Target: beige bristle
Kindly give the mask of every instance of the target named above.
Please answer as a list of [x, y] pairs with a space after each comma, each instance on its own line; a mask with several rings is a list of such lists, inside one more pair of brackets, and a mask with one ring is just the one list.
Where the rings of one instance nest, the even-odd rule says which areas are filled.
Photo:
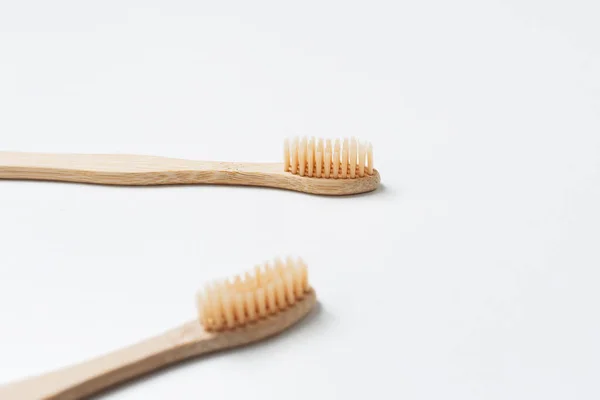
[[274, 259], [275, 270], [278, 275], [284, 274], [283, 273], [285, 265], [283, 261], [279, 257]]
[[357, 155], [358, 151], [356, 138], [355, 140], [354, 136], [350, 141], [350, 150], [349, 155], [350, 167], [349, 165], [350, 171], [349, 170], [351, 179], [356, 177]]
[[252, 292], [246, 292], [245, 296], [245, 300], [246, 312], [248, 317], [251, 322], [255, 321], [257, 317], [257, 312], [255, 298], [255, 294]]
[[263, 280], [266, 282], [268, 282], [272, 280], [273, 272], [271, 265], [270, 266], [269, 262], [265, 262], [264, 265], [264, 270], [261, 274], [261, 280]]
[[339, 139], [336, 139], [335, 142], [333, 158], [333, 176], [334, 178], [338, 178], [339, 176], [340, 160], [340, 143]]
[[228, 328], [233, 328], [235, 325], [235, 320], [233, 308], [233, 303], [229, 294], [223, 293], [221, 297], [222, 308], [226, 323]]
[[289, 267], [288, 270], [293, 280], [293, 287], [294, 293], [296, 298], [299, 299], [303, 296], [304, 292], [303, 281], [303, 276], [301, 272], [300, 264], [304, 262], [300, 259], [296, 262], [291, 256], [286, 259], [287, 266]]
[[297, 298], [299, 298], [303, 295], [304, 291], [303, 276], [301, 269], [299, 267], [294, 269], [292, 273], [294, 277], [294, 291]]
[[325, 178], [329, 178], [331, 174], [331, 166], [332, 150], [331, 141], [332, 140], [328, 139], [326, 141], [324, 157], [324, 176]]
[[204, 292], [197, 295], [197, 301], [199, 320], [207, 331], [217, 331], [225, 329], [231, 329], [251, 323], [282, 311], [302, 300], [306, 292], [310, 291], [306, 264], [300, 259], [295, 260], [289, 256], [284, 262], [279, 257], [271, 263], [265, 263], [263, 268], [256, 266], [253, 273], [245, 272], [243, 280], [239, 274], [232, 280], [224, 280], [205, 287]]
[[291, 166], [290, 157], [290, 146], [289, 139], [286, 138], [284, 141], [284, 171], [289, 171]]
[[234, 279], [234, 280], [233, 284], [237, 291], [242, 289], [242, 281], [240, 276], [238, 275], [236, 275]]
[[206, 313], [204, 317], [211, 325], [215, 329], [223, 329], [224, 319], [220, 306], [220, 303], [218, 297], [218, 293], [217, 288], [207, 286], [205, 292], [206, 297], [208, 304], [205, 310]]
[[344, 139], [343, 142], [342, 150], [341, 171], [341, 178], [347, 178], [348, 163], [349, 143], [348, 139]]
[[308, 154], [307, 158], [308, 170], [308, 176], [312, 178], [314, 171], [314, 160], [315, 154], [314, 150], [315, 148], [314, 142], [314, 138], [309, 139], [308, 148]]
[[299, 164], [299, 173], [300, 177], [305, 175], [306, 165], [306, 158], [307, 144], [306, 137], [305, 137], [301, 139], [299, 148], [298, 152]]
[[259, 265], [255, 265], [254, 269], [254, 273], [253, 277], [251, 274], [251, 279], [253, 279], [256, 286], [256, 287], [260, 287], [261, 286], [260, 273], [261, 266]]
[[316, 171], [315, 176], [318, 178], [322, 177], [323, 157], [323, 152], [318, 149], [317, 148], [316, 157]]
[[246, 272], [245, 275], [244, 282], [244, 286], [245, 290], [250, 290], [254, 289], [256, 285], [255, 280], [255, 278], [248, 272]]
[[232, 288], [233, 286], [232, 282], [228, 279], [226, 279], [225, 281], [224, 279], [223, 285], [227, 287], [228, 288]]
[[296, 137], [291, 140], [285, 138], [284, 147], [284, 170], [298, 175], [319, 178], [355, 178], [374, 174], [372, 144], [359, 141], [356, 137], [340, 139], [336, 139], [333, 146], [331, 139]]
[[234, 303], [235, 317], [239, 325], [240, 324], [244, 324], [246, 320], [245, 301], [245, 295], [244, 297], [242, 293], [237, 293], [234, 297]]
[[197, 293], [196, 298], [196, 302], [200, 320], [202, 324], [206, 326], [210, 324], [210, 320], [208, 318], [210, 311], [210, 304], [208, 299], [206, 295], [201, 293]]
[[299, 257], [298, 261], [301, 274], [301, 278], [302, 286], [304, 291], [308, 291], [310, 288], [308, 281], [308, 271], [306, 263], [300, 258]]
[[276, 293], [277, 305], [280, 310], [283, 309], [287, 308], [287, 304], [285, 292], [285, 286], [284, 281], [280, 278], [279, 277], [274, 281], [275, 291]]
[[268, 313], [273, 314], [277, 312], [276, 296], [275, 291], [275, 284], [272, 282], [267, 285], [267, 290], [266, 290]]
[[267, 315], [266, 300], [266, 294], [264, 289], [260, 287], [257, 291], [257, 297], [256, 295], [257, 305], [257, 310], [259, 317], [263, 317], [263, 318]]
[[324, 146], [323, 139], [319, 138], [318, 141], [316, 152], [316, 176], [320, 178], [321, 177], [323, 176], [323, 168], [324, 158], [323, 160], [324, 152]]
[[365, 143], [359, 143], [358, 159], [359, 176], [364, 178], [365, 174], [365, 167], [366, 151], [366, 147]]
[[286, 297], [288, 304], [292, 305], [294, 304], [296, 300], [296, 296], [294, 290], [294, 279], [293, 275], [289, 272], [287, 272], [284, 277], [285, 289]]
[[369, 143], [367, 149], [368, 167], [368, 171], [369, 175], [372, 175], [373, 173], [373, 151], [371, 143]]
[[293, 174], [297, 174], [298, 170], [298, 157], [299, 139], [300, 138], [296, 137], [292, 140], [291, 159], [291, 171]]

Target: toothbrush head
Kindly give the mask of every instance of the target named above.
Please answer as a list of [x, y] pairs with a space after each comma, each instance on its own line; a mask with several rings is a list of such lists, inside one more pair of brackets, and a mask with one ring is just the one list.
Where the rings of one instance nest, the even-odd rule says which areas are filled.
[[297, 137], [284, 141], [284, 171], [302, 176], [318, 178], [353, 179], [373, 176], [376, 172], [373, 167], [373, 149], [371, 143], [359, 141], [355, 138], [335, 139], [332, 146], [332, 139]]
[[247, 272], [242, 276], [238, 275], [231, 280], [223, 280], [207, 285], [204, 291], [197, 296], [199, 319], [206, 331], [228, 331], [240, 328], [251, 328], [253, 324], [259, 324], [270, 319], [274, 320], [287, 313], [291, 315], [297, 313], [299, 309], [305, 309], [301, 314], [307, 313], [315, 302], [314, 292], [308, 282], [308, 275], [307, 266], [301, 258], [295, 259], [288, 257], [285, 262], [278, 258], [273, 261], [262, 266], [256, 266], [253, 273]]

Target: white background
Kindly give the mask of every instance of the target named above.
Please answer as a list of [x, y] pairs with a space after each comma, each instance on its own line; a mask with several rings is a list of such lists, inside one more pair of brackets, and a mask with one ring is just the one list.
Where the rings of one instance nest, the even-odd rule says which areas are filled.
[[281, 161], [283, 137], [296, 134], [326, 137], [354, 136], [371, 141], [384, 186], [374, 194], [343, 198], [328, 198], [275, 190], [223, 187], [125, 188], [38, 182], [0, 182], [0, 383], [40, 373], [95, 356], [158, 333], [195, 316], [194, 292], [210, 279], [230, 276], [276, 255], [301, 255], [307, 260], [321, 309], [295, 330], [264, 344], [188, 363], [104, 395], [99, 399], [393, 398], [412, 399], [596, 399], [600, 397], [599, 241], [600, 237], [600, 59], [598, 8], [594, 1], [258, 1], [51, 1], [0, 2], [0, 149], [12, 151], [136, 153], [206, 160]]

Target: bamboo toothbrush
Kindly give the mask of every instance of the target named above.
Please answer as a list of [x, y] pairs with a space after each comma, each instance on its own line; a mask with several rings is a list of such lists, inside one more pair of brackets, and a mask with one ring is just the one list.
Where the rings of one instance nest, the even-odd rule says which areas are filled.
[[334, 141], [321, 139], [296, 138], [284, 140], [284, 163], [254, 163], [199, 161], [150, 156], [118, 154], [57, 154], [10, 152], [0, 152], [0, 179], [43, 180], [115, 185], [213, 184], [239, 185], [271, 187], [324, 195], [344, 195], [375, 191], [380, 181], [379, 173], [373, 168], [373, 153], [371, 144], [358, 142], [355, 138]]
[[254, 274], [246, 273], [243, 278], [237, 275], [233, 281], [220, 281], [206, 287], [203, 293], [198, 294], [198, 318], [160, 335], [151, 338], [134, 345], [74, 366], [0, 387], [0, 400], [71, 400], [84, 398], [102, 391], [119, 383], [130, 380], [166, 366], [208, 353], [231, 348], [255, 342], [281, 332], [306, 316], [316, 303], [316, 295], [308, 282], [307, 267], [301, 259], [296, 260], [288, 258], [285, 263], [279, 259], [264, 268], [256, 266]]

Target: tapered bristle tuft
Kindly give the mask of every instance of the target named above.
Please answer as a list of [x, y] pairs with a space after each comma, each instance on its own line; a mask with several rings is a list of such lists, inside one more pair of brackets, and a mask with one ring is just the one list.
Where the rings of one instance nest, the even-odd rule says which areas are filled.
[[219, 331], [227, 329], [233, 329], [283, 311], [287, 308], [302, 300], [305, 294], [311, 290], [308, 280], [307, 266], [302, 259], [294, 259], [289, 257], [284, 261], [278, 258], [274, 262], [255, 267], [253, 274], [248, 272], [244, 274], [244, 279], [237, 275], [232, 282], [228, 280], [219, 281], [207, 286], [203, 292], [197, 295], [199, 318], [205, 329], [209, 331]]
[[355, 138], [335, 139], [332, 147], [332, 139], [319, 139], [303, 137], [303, 138], [296, 137], [292, 139], [285, 139], [284, 146], [284, 171], [303, 176], [321, 178], [335, 178], [350, 179], [363, 177], [374, 173], [373, 164], [373, 152], [371, 143], [359, 141]]

